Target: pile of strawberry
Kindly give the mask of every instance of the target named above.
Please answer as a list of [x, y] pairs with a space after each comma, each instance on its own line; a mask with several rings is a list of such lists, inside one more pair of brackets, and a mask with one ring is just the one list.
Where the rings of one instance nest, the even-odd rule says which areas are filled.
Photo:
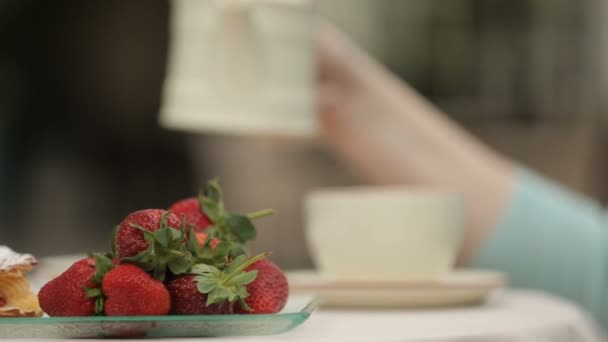
[[288, 284], [285, 276], [278, 266], [266, 259], [268, 252], [250, 257], [245, 246], [246, 242], [256, 238], [256, 229], [250, 220], [271, 214], [271, 209], [244, 215], [232, 213], [225, 210], [221, 190], [217, 181], [211, 180], [197, 198], [189, 198], [173, 204], [168, 210], [156, 209], [141, 210], [130, 214], [115, 228], [112, 239], [112, 251], [104, 254], [96, 254], [76, 262], [63, 273], [43, 286], [38, 295], [41, 308], [50, 316], [88, 316], [97, 315], [120, 316], [177, 314], [178, 315], [276, 313], [284, 307], [288, 294]]

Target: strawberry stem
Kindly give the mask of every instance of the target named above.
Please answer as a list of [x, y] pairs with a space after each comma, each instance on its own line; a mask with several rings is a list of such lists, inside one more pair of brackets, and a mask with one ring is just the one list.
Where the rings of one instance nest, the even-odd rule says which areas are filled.
[[274, 210], [272, 209], [263, 209], [265, 210], [260, 210], [255, 212], [249, 213], [245, 216], [251, 220], [267, 216], [274, 214]]

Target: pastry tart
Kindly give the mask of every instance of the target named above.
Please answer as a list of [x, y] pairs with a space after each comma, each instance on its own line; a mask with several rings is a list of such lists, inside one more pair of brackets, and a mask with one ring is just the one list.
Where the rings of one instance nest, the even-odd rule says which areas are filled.
[[29, 282], [25, 274], [32, 269], [37, 263], [36, 259], [30, 254], [20, 254], [13, 251], [9, 248], [5, 246], [0, 246], [0, 318], [5, 317], [37, 317], [42, 316], [42, 311], [38, 303], [37, 296], [31, 291]]

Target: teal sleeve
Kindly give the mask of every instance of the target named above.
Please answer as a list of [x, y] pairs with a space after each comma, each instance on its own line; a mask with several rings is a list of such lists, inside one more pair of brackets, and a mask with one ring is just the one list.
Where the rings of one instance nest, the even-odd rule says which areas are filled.
[[511, 286], [544, 290], [572, 300], [588, 310], [604, 327], [608, 329], [608, 217], [605, 211], [595, 202], [549, 181], [525, 169], [519, 169], [517, 176], [517, 182], [515, 191], [503, 218], [472, 262], [474, 267], [497, 269], [509, 274]]

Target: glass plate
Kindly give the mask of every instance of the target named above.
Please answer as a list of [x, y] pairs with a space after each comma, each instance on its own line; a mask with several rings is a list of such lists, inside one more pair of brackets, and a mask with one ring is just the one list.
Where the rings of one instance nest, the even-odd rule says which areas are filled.
[[243, 315], [206, 315], [184, 316], [136, 316], [110, 317], [106, 316], [86, 317], [53, 317], [31, 318], [0, 318], [0, 338], [85, 338], [126, 337], [196, 337], [272, 335], [288, 331], [303, 323], [318, 306], [318, 300], [310, 297], [291, 297], [282, 313], [275, 314]]

